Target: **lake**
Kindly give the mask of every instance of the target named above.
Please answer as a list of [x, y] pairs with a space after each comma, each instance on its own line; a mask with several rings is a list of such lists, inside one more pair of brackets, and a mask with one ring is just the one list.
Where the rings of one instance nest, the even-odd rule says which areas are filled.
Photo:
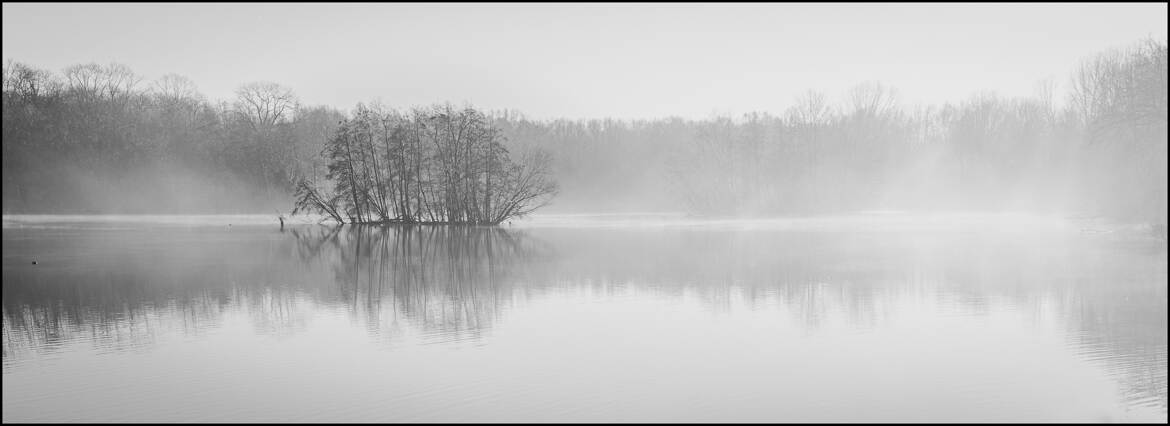
[[272, 216], [5, 216], [3, 234], [3, 421], [654, 421], [792, 422], [1167, 421], [1167, 243], [1127, 233], [1089, 230], [1075, 223], [1022, 216], [986, 215], [912, 216], [881, 212], [838, 217], [761, 220], [701, 220], [679, 215], [545, 215], [499, 227], [331, 227], [297, 222], [280, 229]]

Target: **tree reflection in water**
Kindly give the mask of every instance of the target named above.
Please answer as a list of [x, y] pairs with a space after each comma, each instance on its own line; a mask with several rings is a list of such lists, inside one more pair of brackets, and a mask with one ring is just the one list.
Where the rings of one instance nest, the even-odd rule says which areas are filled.
[[[696, 300], [709, 311], [778, 310], [775, 321], [785, 321], [808, 334], [831, 333], [841, 324], [859, 332], [884, 328], [908, 306], [953, 315], [984, 317], [1006, 310], [1048, 319], [1062, 328], [1070, 352], [1101, 367], [1118, 381], [1120, 394], [1131, 405], [1166, 408], [1166, 246], [1065, 237], [1024, 237], [945, 234], [900, 235], [811, 232], [730, 232], [725, 230], [531, 229], [524, 232], [496, 227], [426, 226], [347, 226], [292, 226], [283, 231], [255, 229], [141, 232], [129, 231], [39, 232], [28, 239], [24, 230], [4, 230], [3, 351], [4, 363], [67, 350], [70, 345], [88, 345], [99, 351], [147, 350], [167, 335], [195, 336], [232, 325], [226, 321], [244, 317], [255, 333], [280, 336], [301, 334], [319, 315], [344, 315], [378, 341], [395, 341], [400, 334], [417, 334], [424, 343], [479, 339], [525, 301], [559, 292], [605, 297], [629, 295], [663, 301]], [[8, 253], [21, 253], [47, 260], [34, 267]]]
[[367, 327], [374, 331], [384, 328], [393, 328], [392, 324], [381, 325], [388, 308], [391, 323], [400, 318], [419, 325], [423, 329], [447, 339], [474, 337], [490, 326], [513, 300], [516, 284], [532, 278], [531, 267], [547, 256], [547, 247], [519, 232], [490, 227], [446, 226], [345, 226], [293, 230], [297, 243], [297, 253], [303, 263], [322, 262], [329, 264], [340, 292], [340, 297], [355, 315], [364, 316]]

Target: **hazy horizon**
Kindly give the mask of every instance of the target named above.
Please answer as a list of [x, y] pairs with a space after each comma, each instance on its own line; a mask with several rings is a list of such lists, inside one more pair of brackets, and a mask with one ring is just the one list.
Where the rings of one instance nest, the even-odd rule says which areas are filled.
[[896, 89], [901, 106], [952, 104], [989, 90], [1007, 97], [1030, 96], [1044, 82], [1055, 84], [1055, 93], [1064, 93], [1070, 72], [1090, 53], [1119, 48], [1142, 38], [1166, 39], [1166, 4], [984, 5], [735, 4], [419, 5], [290, 4], [275, 8], [262, 5], [3, 4], [3, 57], [58, 72], [66, 66], [89, 62], [125, 64], [149, 81], [171, 73], [189, 77], [210, 100], [228, 100], [241, 84], [267, 80], [292, 88], [305, 105], [325, 105], [346, 110], [377, 99], [396, 109], [439, 102], [468, 103], [489, 110], [515, 110], [535, 119], [699, 119], [756, 112], [782, 113], [805, 91], [821, 91], [834, 101], [856, 84], [875, 80]]

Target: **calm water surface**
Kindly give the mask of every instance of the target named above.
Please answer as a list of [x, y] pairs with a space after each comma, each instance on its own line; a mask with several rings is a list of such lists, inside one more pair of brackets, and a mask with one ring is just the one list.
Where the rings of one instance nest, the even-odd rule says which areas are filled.
[[5, 217], [3, 233], [3, 421], [1167, 421], [1167, 250], [1164, 242], [1116, 234], [1083, 232], [1076, 226], [1001, 217], [923, 218], [872, 216], [762, 221], [697, 221], [675, 216], [548, 216], [502, 228], [335, 228], [297, 223], [279, 231], [270, 217], [167, 218]]

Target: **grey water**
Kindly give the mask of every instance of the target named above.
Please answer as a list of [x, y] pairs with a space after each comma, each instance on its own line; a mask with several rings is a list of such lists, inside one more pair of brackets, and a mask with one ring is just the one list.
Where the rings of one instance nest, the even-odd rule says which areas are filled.
[[1157, 421], [1167, 420], [1167, 254], [1165, 242], [1123, 232], [1091, 231], [1080, 225], [1007, 217], [929, 218], [877, 214], [852, 217], [749, 221], [698, 220], [679, 216], [548, 216], [501, 227], [334, 227], [294, 222], [282, 229], [266, 217], [167, 218], [5, 217], [3, 233], [3, 421], [866, 421]]

